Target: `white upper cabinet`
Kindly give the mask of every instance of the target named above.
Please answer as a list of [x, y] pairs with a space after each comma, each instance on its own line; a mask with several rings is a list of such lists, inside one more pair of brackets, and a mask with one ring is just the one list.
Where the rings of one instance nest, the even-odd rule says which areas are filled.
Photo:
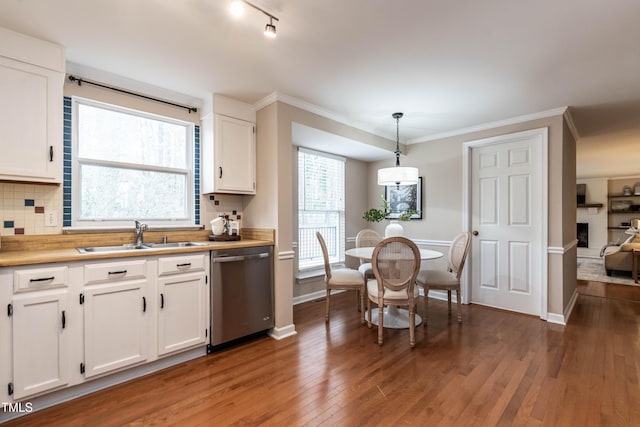
[[216, 167], [215, 186], [218, 192], [224, 192], [246, 194], [255, 194], [255, 124], [226, 116], [217, 115], [215, 122], [215, 149], [214, 160]]
[[0, 27], [0, 117], [0, 145], [2, 152], [0, 159], [0, 180], [58, 183], [62, 183], [63, 147], [63, 95], [64, 73], [64, 52], [61, 46], [29, 37], [4, 29]]
[[256, 194], [256, 142], [255, 113], [251, 107], [237, 101], [215, 95], [216, 108], [215, 113], [211, 113], [203, 117], [202, 134], [202, 188], [204, 193]]

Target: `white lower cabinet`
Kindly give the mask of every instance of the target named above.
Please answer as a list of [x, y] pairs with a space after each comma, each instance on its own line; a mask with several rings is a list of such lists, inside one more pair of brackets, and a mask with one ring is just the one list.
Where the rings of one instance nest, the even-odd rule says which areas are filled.
[[84, 317], [84, 377], [88, 378], [144, 362], [149, 356], [149, 323], [152, 318], [150, 314], [152, 307], [148, 298], [151, 291], [147, 268], [148, 261], [144, 259], [134, 259], [92, 263], [84, 265], [84, 275], [85, 285], [82, 298]]
[[55, 290], [27, 293], [16, 295], [12, 303], [13, 385], [13, 399], [19, 399], [66, 385], [69, 381], [68, 360], [67, 355], [69, 343], [67, 339], [67, 315], [68, 289], [59, 289]]
[[101, 285], [85, 289], [84, 294], [84, 347], [85, 351], [84, 372], [85, 378], [91, 377], [143, 362], [147, 359], [148, 355], [147, 335], [148, 309], [145, 280], [134, 280], [120, 283]]
[[0, 344], [0, 361], [0, 402], [37, 399], [42, 395], [60, 391], [63, 395], [69, 387], [100, 378], [116, 373], [157, 361], [158, 356], [180, 359], [179, 352], [205, 348], [208, 338], [209, 292], [209, 252], [202, 253], [138, 257], [0, 268], [0, 303], [7, 314], [0, 316]]
[[159, 280], [160, 306], [158, 313], [158, 354], [162, 355], [206, 343], [207, 323], [207, 314], [205, 309], [206, 291], [205, 277], [203, 273], [193, 273]]
[[184, 256], [164, 257], [159, 259], [158, 300], [159, 307], [158, 314], [158, 355], [163, 355], [196, 346], [206, 344], [208, 325], [208, 283], [207, 278], [208, 256], [205, 262], [205, 255], [200, 254], [191, 256]]

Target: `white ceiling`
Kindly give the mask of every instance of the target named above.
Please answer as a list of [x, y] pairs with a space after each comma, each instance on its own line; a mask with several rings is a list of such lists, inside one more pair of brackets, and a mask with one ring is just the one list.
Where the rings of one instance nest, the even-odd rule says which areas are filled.
[[182, 94], [187, 98], [206, 99], [216, 92], [252, 104], [275, 91], [314, 105], [343, 117], [354, 125], [395, 140], [395, 122], [390, 115], [397, 110], [406, 113], [400, 124], [401, 140], [411, 142], [426, 140], [431, 136], [569, 105], [581, 138], [614, 133], [639, 128], [640, 104], [640, 0], [441, 1], [427, 0], [254, 0], [259, 6], [278, 17], [276, 39], [266, 39], [261, 33], [268, 18], [251, 8], [240, 20], [228, 14], [228, 0], [1, 0], [0, 5], [0, 26], [66, 46], [67, 61]]

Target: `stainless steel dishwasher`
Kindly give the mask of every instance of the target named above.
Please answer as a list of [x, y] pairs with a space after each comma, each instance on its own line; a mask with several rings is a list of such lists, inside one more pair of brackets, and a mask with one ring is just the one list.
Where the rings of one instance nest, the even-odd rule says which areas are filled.
[[274, 326], [273, 301], [273, 248], [269, 246], [211, 251], [211, 308], [210, 343], [208, 347], [208, 352], [212, 352], [223, 344], [227, 344], [235, 340], [268, 330]]

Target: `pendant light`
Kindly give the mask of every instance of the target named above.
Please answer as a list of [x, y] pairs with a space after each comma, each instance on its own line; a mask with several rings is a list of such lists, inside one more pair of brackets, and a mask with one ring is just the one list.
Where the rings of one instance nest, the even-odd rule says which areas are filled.
[[419, 173], [418, 169], [413, 167], [400, 167], [399, 134], [399, 119], [403, 117], [403, 113], [398, 112], [391, 115], [396, 121], [397, 133], [395, 157], [396, 155], [396, 163], [395, 167], [384, 168], [378, 170], [378, 185], [397, 185], [395, 186], [404, 185], [414, 185], [418, 183]]

